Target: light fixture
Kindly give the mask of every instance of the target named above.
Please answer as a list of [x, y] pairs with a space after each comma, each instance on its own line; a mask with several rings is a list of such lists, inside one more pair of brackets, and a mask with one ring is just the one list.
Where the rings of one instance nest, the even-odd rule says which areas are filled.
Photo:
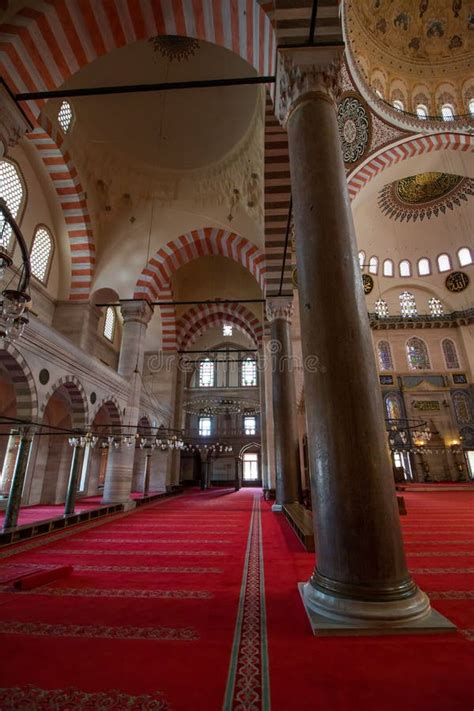
[[[19, 272], [17, 289], [4, 288], [0, 295], [0, 338], [13, 341], [19, 338], [23, 333], [25, 326], [28, 322], [28, 318], [25, 312], [31, 307], [31, 299], [28, 290], [31, 272], [29, 252], [23, 236], [4, 199], [0, 197], [0, 219], [3, 224], [3, 231], [8, 224], [20, 247], [22, 262], [22, 266]], [[0, 255], [0, 280], [5, 279], [8, 268], [12, 266], [12, 258], [2, 249]]]

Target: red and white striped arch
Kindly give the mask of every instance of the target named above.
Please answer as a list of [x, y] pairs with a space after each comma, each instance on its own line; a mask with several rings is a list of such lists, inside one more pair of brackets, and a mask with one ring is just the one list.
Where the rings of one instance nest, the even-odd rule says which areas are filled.
[[[206, 256], [224, 256], [242, 265], [252, 274], [264, 293], [265, 269], [265, 259], [263, 253], [253, 244], [246, 239], [235, 233], [216, 228], [202, 228], [188, 233], [165, 245], [151, 258], [138, 279], [133, 298], [142, 298], [152, 301], [173, 301], [171, 282], [172, 275], [181, 267], [193, 260]], [[177, 343], [176, 315], [174, 306], [161, 306], [162, 332], [162, 350], [175, 350]]]
[[[137, 41], [164, 34], [190, 36], [222, 46], [238, 54], [247, 61], [262, 75], [275, 74], [275, 36], [269, 17], [255, 0], [56, 0], [23, 7], [11, 20], [0, 27], [0, 74], [13, 92], [52, 90], [60, 86], [83, 67], [109, 52]], [[26, 102], [25, 108], [36, 129], [30, 139], [39, 149], [56, 188], [68, 227], [73, 255], [71, 298], [77, 300], [88, 299], [94, 270], [95, 252], [89, 216], [82, 189], [70, 156], [62, 150], [62, 142], [53, 132], [41, 114], [44, 104], [43, 100]]]
[[27, 138], [38, 150], [43, 164], [53, 183], [59, 203], [61, 207], [67, 228], [71, 253], [71, 277], [69, 297], [72, 300], [87, 300], [89, 296], [95, 267], [95, 245], [89, 212], [85, 195], [76, 169], [67, 151], [63, 152], [62, 148], [63, 138], [60, 132], [43, 115], [42, 120], [44, 127], [38, 127], [28, 134]]
[[260, 320], [247, 308], [241, 304], [226, 304], [209, 304], [193, 307], [180, 317], [177, 323], [178, 347], [183, 348], [189, 343], [194, 341], [202, 331], [217, 325], [228, 323], [234, 324], [246, 333], [257, 347], [261, 347], [263, 330]]
[[374, 157], [369, 157], [365, 163], [358, 167], [349, 178], [348, 184], [350, 199], [354, 200], [361, 190], [367, 185], [379, 174], [393, 165], [417, 156], [436, 151], [453, 151], [470, 152], [474, 151], [474, 137], [467, 134], [437, 133], [431, 135], [408, 138], [394, 145], [387, 147]]

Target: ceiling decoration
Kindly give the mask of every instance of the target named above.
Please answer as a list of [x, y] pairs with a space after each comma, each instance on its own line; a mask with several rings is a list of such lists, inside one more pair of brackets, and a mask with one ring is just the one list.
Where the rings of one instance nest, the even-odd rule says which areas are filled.
[[405, 104], [413, 109], [417, 95], [428, 103], [428, 108], [436, 115], [446, 93], [446, 99], [455, 105], [455, 113], [466, 113], [465, 81], [472, 75], [472, 64], [474, 57], [474, 6], [467, 0], [347, 0], [346, 18], [350, 48], [359, 68], [372, 88], [378, 90], [387, 101], [392, 102], [397, 90], [401, 90]]
[[379, 193], [378, 204], [382, 212], [391, 219], [403, 221], [428, 219], [446, 214], [448, 210], [452, 210], [464, 204], [474, 193], [474, 180], [460, 176], [446, 173], [430, 172], [407, 177], [384, 186]]
[[149, 41], [152, 45], [155, 52], [159, 53], [164, 59], [168, 59], [170, 63], [174, 61], [180, 62], [189, 60], [192, 55], [193, 57], [200, 46], [199, 42], [195, 38], [170, 35], [160, 35], [151, 38]]
[[339, 132], [342, 144], [343, 157], [345, 163], [355, 163], [361, 159], [366, 151], [370, 142], [371, 132], [371, 118], [370, 113], [358, 96], [352, 93], [344, 94], [339, 103], [337, 116]]

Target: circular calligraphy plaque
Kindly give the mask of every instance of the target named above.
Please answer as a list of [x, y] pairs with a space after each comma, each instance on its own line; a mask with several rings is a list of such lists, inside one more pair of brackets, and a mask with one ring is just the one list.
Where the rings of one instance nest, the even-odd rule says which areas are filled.
[[373, 289], [374, 285], [374, 282], [371, 276], [367, 274], [363, 274], [362, 277], [363, 284], [365, 296], [371, 293]]
[[445, 283], [446, 287], [449, 291], [453, 293], [457, 293], [463, 291], [468, 287], [469, 283], [469, 278], [467, 274], [463, 272], [457, 271], [449, 274], [446, 279]]

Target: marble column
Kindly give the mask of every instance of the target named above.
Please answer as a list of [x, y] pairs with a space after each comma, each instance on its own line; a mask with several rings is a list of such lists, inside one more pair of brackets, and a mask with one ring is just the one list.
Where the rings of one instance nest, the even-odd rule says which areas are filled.
[[266, 489], [270, 488], [269, 483], [268, 460], [267, 453], [267, 428], [266, 417], [265, 394], [265, 381], [264, 358], [263, 354], [259, 352], [258, 362], [259, 366], [258, 370], [259, 386], [260, 407], [259, 430], [261, 446], [261, 470], [262, 488]]
[[143, 496], [148, 496], [149, 492], [150, 479], [151, 471], [151, 464], [152, 450], [147, 450], [145, 453], [145, 461], [143, 481]]
[[64, 515], [69, 515], [75, 513], [75, 507], [80, 469], [82, 461], [82, 447], [78, 444], [73, 446], [73, 451], [71, 463], [65, 504]]
[[17, 525], [21, 504], [22, 492], [26, 474], [27, 466], [31, 445], [31, 437], [27, 432], [23, 432], [20, 438], [16, 460], [9, 493], [3, 526], [3, 530], [14, 527]]
[[291, 319], [293, 311], [292, 299], [285, 297], [267, 298], [267, 317], [271, 325], [271, 340], [269, 345], [271, 356], [273, 413], [276, 477], [276, 499], [272, 510], [280, 512], [285, 504], [299, 502], [301, 490], [299, 471], [296, 396], [293, 370], [294, 366], [291, 338]]
[[290, 164], [295, 226], [306, 410], [317, 564], [310, 580], [303, 588], [303, 595], [314, 629], [353, 628], [385, 628], [423, 625], [430, 613], [429, 599], [411, 580], [406, 564], [371, 336], [357, 253], [357, 247], [336, 114], [336, 103], [341, 48], [313, 48], [280, 56], [278, 101], [277, 108], [281, 121], [288, 131]]
[[[145, 301], [122, 302], [121, 309], [123, 320], [123, 326], [121, 347], [119, 359], [118, 372], [129, 384], [129, 393], [125, 410], [122, 420], [122, 432], [127, 435], [135, 435], [139, 417], [139, 408], [142, 384], [145, 339], [147, 326], [153, 314], [153, 308]], [[103, 503], [128, 503], [130, 499], [135, 451], [135, 446], [120, 445], [117, 449], [113, 445], [109, 451], [103, 496]]]
[[[181, 357], [178, 354], [177, 358], [175, 376], [175, 392], [173, 413], [172, 428], [176, 430], [182, 430], [183, 424], [184, 410], [183, 412], [185, 379], [186, 373]], [[172, 449], [170, 452], [169, 486], [172, 488], [180, 485], [181, 451], [178, 449]]]

